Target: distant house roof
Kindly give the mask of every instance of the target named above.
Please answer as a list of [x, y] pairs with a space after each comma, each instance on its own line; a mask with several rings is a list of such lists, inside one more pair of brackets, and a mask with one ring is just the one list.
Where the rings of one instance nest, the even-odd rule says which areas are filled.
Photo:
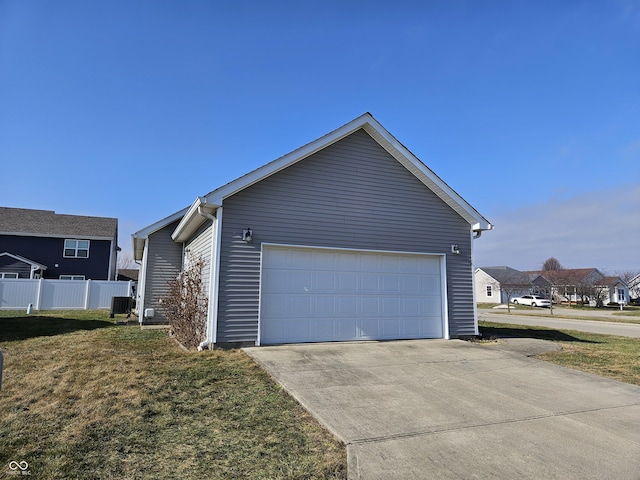
[[98, 217], [58, 214], [53, 211], [4, 207], [0, 207], [0, 234], [8, 235], [93, 238], [102, 239], [111, 239], [117, 237], [117, 218]]
[[588, 276], [595, 272], [596, 272], [601, 279], [604, 275], [596, 268], [580, 268], [578, 269], [564, 269], [541, 271], [543, 270], [525, 272], [529, 274], [541, 275], [546, 278], [552, 277], [556, 279], [560, 279], [568, 284], [578, 284], [586, 280]]
[[43, 265], [38, 262], [33, 261], [24, 257], [7, 252], [2, 252], [4, 253], [0, 253], [0, 256], [5, 256], [13, 258], [23, 263], [25, 263], [31, 265], [32, 269], [37, 270], [46, 270], [47, 266]]
[[602, 278], [598, 283], [604, 286], [609, 286], [609, 287], [621, 284], [625, 286], [627, 286], [626, 282], [625, 282], [618, 276], [609, 276]]
[[479, 269], [483, 271], [501, 284], [520, 285], [527, 285], [534, 279], [528, 274], [506, 266], [499, 266], [495, 267], [480, 267]]
[[126, 281], [130, 280], [133, 281], [138, 281], [139, 270], [137, 269], [120, 269], [119, 268], [117, 277], [118, 276], [117, 280], [121, 280]]

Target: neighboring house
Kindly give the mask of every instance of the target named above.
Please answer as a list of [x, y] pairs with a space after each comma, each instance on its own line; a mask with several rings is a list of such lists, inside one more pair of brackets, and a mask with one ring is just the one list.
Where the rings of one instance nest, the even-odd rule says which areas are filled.
[[639, 274], [629, 280], [628, 284], [630, 297], [634, 299], [635, 300], [640, 299], [640, 274]]
[[26, 258], [6, 252], [2, 252], [0, 255], [0, 279], [8, 278], [9, 279], [20, 279], [18, 278], [31, 279], [42, 278], [44, 272], [47, 268], [46, 266], [30, 260]]
[[0, 207], [0, 278], [26, 278], [116, 280], [117, 244], [117, 219], [110, 218], [57, 214], [53, 211]]
[[618, 276], [606, 276], [597, 283], [603, 293], [602, 297], [604, 300], [604, 304], [610, 303], [621, 304], [619, 303], [628, 304], [630, 301], [629, 288], [627, 283]]
[[506, 304], [511, 297], [529, 294], [541, 294], [545, 296], [544, 292], [548, 287], [548, 283], [541, 275], [522, 272], [507, 266], [499, 266], [497, 267], [480, 267], [475, 270], [476, 301], [481, 303], [500, 304]]
[[629, 286], [619, 277], [607, 277], [595, 268], [573, 269], [566, 269], [547, 271], [528, 271], [524, 272], [505, 266], [498, 267], [479, 267], [475, 271], [476, 300], [481, 303], [505, 304], [511, 297], [529, 294], [535, 294], [547, 297], [551, 287], [554, 301], [565, 301], [570, 302], [587, 301], [593, 304], [629, 303]]
[[478, 335], [473, 283], [472, 241], [493, 226], [387, 131], [368, 113], [336, 130], [199, 198], [188, 208], [133, 234], [134, 259], [142, 264], [139, 283], [140, 322], [164, 320], [161, 301], [168, 284], [191, 260], [202, 258], [207, 263], [202, 277], [208, 300], [207, 336], [205, 344], [267, 344], [378, 339], [447, 338]]

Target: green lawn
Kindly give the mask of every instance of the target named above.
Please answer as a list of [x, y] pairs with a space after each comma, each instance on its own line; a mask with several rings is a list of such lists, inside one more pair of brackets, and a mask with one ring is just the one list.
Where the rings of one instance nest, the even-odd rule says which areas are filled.
[[106, 311], [82, 312], [39, 312], [29, 317], [22, 313], [4, 312], [0, 313], [0, 349], [5, 355], [3, 383], [0, 393], [0, 479], [9, 473], [9, 461], [27, 461], [33, 478], [62, 479], [148, 479], [169, 478], [192, 479], [301, 479], [346, 478], [346, 449], [240, 350], [220, 350], [188, 353], [179, 348], [162, 330], [142, 330], [137, 326], [116, 326]]
[[549, 362], [595, 374], [632, 384], [640, 385], [640, 339], [587, 333], [570, 330], [555, 330], [547, 328], [488, 322], [479, 322], [480, 330], [483, 337], [487, 339], [509, 337], [521, 337], [542, 339], [557, 342], [562, 346], [562, 351], [546, 353], [537, 357]]

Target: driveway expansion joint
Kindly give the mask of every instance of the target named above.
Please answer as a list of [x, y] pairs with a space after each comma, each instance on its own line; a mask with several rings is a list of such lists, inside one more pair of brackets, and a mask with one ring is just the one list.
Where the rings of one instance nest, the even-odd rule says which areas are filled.
[[412, 432], [404, 432], [374, 437], [359, 438], [343, 442], [348, 446], [353, 446], [376, 443], [382, 443], [407, 438], [413, 438], [451, 432], [463, 431], [476, 428], [491, 427], [489, 426], [521, 423], [551, 418], [565, 417], [585, 413], [593, 413], [601, 411], [611, 411], [616, 409], [640, 406], [640, 402], [634, 402], [629, 404], [589, 409], [585, 409], [555, 413], [536, 415], [521, 418], [490, 422], [480, 423], [450, 428], [442, 428], [428, 429]]

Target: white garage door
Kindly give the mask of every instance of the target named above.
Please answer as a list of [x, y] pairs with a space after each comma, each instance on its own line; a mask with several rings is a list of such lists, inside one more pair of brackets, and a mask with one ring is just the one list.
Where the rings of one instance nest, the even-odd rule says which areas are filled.
[[263, 251], [262, 266], [260, 312], [260, 344], [378, 339], [442, 338], [444, 321], [443, 293], [440, 257], [417, 254], [404, 254], [309, 248], [265, 246]]

